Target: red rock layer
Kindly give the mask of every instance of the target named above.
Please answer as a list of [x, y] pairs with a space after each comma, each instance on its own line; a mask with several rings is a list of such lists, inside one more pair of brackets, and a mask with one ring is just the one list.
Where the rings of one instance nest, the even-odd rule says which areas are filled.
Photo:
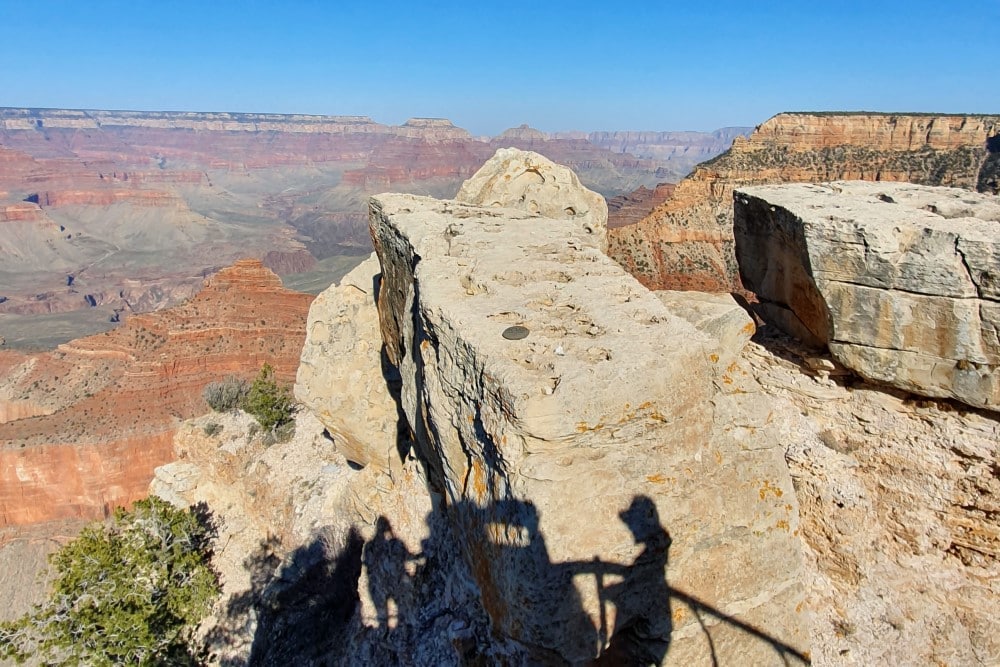
[[305, 319], [312, 296], [283, 289], [279, 278], [256, 260], [244, 260], [214, 275], [196, 297], [174, 308], [129, 318], [119, 329], [62, 345], [56, 352], [3, 362], [8, 366], [2, 388], [4, 396], [25, 395], [50, 413], [0, 424], [0, 525], [100, 517], [110, 508], [144, 496], [155, 467], [172, 460], [172, 436], [179, 421], [208, 411], [201, 394], [205, 385], [229, 374], [253, 377], [265, 361], [272, 365], [280, 382], [293, 382], [304, 337]]
[[708, 291], [732, 291], [741, 289], [735, 257], [732, 224], [732, 192], [743, 185], [795, 182], [816, 182], [845, 179], [907, 181], [923, 184], [975, 188], [988, 157], [987, 140], [1000, 132], [1000, 116], [953, 116], [866, 114], [779, 114], [758, 127], [748, 140], [737, 136], [730, 151], [697, 167], [694, 173], [678, 184], [673, 196], [637, 224], [609, 230], [609, 254], [651, 289], [690, 289]]
[[630, 193], [608, 199], [609, 216], [607, 224], [608, 228], [615, 228], [637, 223], [648, 215], [658, 206], [665, 202], [674, 192], [676, 185], [669, 183], [660, 183], [653, 189], [649, 189], [643, 186]]
[[0, 222], [41, 222], [45, 217], [38, 205], [30, 202], [17, 203], [0, 206]]
[[107, 206], [122, 202], [127, 202], [142, 206], [166, 206], [177, 205], [181, 202], [176, 196], [166, 192], [151, 190], [129, 189], [104, 189], [102, 190], [76, 190], [46, 191], [35, 193], [30, 197], [44, 208], [53, 208], [65, 206]]

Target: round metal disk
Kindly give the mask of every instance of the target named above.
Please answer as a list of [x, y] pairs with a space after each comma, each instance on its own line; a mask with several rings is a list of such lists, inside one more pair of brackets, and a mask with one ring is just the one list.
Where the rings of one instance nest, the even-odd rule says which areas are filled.
[[520, 340], [526, 338], [530, 331], [525, 327], [516, 325], [506, 328], [502, 333], [502, 337], [509, 340]]

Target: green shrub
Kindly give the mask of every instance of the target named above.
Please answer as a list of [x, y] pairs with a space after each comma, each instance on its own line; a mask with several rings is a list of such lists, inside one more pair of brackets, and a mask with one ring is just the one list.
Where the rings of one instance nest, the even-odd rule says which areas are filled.
[[240, 406], [244, 411], [253, 416], [264, 430], [268, 432], [275, 432], [280, 428], [292, 423], [295, 410], [295, 402], [288, 388], [279, 386], [274, 379], [273, 367], [265, 363], [257, 377], [251, 385], [244, 400]]
[[249, 392], [249, 385], [245, 379], [234, 376], [229, 376], [220, 382], [214, 382], [207, 385], [203, 391], [203, 398], [212, 410], [218, 412], [229, 412], [239, 408]]
[[214, 437], [223, 431], [223, 426], [216, 422], [210, 422], [204, 425], [203, 430], [205, 434], [210, 437]]
[[52, 665], [195, 665], [199, 659], [191, 645], [194, 628], [209, 611], [219, 592], [217, 576], [209, 565], [211, 531], [206, 521], [192, 512], [178, 509], [156, 497], [136, 502], [131, 511], [116, 510], [110, 522], [92, 524], [50, 558], [55, 575], [51, 597], [29, 614], [12, 622], [0, 623], [0, 658], [13, 658], [19, 662], [34, 656]]

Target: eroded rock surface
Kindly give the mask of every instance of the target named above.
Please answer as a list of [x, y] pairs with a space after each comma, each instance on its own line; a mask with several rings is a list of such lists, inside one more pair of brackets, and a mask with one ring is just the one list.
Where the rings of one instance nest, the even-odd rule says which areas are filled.
[[1000, 281], [1000, 201], [994, 196], [953, 189], [894, 183], [837, 182], [826, 185], [757, 186], [738, 190], [735, 195], [735, 233], [743, 280], [761, 299], [767, 316], [791, 333], [829, 348], [836, 359], [865, 377], [923, 395], [954, 398], [977, 407], [1000, 409]]
[[736, 137], [729, 151], [696, 167], [693, 173], [679, 183], [669, 199], [638, 223], [609, 231], [609, 254], [651, 289], [675, 289], [730, 292], [741, 287], [734, 252], [732, 190], [752, 185], [843, 180], [904, 181], [936, 186], [962, 187], [996, 194], [1000, 160], [1000, 116], [863, 113], [781, 113], [759, 125], [748, 138]]
[[[372, 199], [372, 234], [382, 267], [379, 312], [387, 356], [401, 373], [401, 402], [431, 489], [439, 493], [495, 629], [530, 649], [532, 654], [581, 664], [604, 651], [607, 660], [628, 643], [676, 665], [709, 658], [712, 644], [720, 662], [743, 660], [765, 665], [800, 655], [807, 644], [801, 602], [796, 504], [776, 440], [740, 436], [715, 421], [712, 397], [734, 381], [711, 357], [717, 343], [676, 314], [599, 251], [599, 240], [574, 221], [545, 218], [518, 210], [477, 206], [406, 195], [383, 195]], [[734, 398], [729, 407], [765, 424], [766, 415]]]
[[996, 472], [1000, 453], [1000, 424], [995, 413], [978, 412], [949, 401], [923, 400], [850, 378], [834, 360], [774, 331], [746, 347], [740, 364], [754, 381], [741, 387], [768, 404], [768, 427], [784, 444], [801, 512], [800, 534], [806, 553], [807, 606], [813, 618], [812, 653], [814, 665], [996, 665], [1000, 659], [1000, 620], [995, 611], [1000, 603], [1000, 478]]
[[607, 204], [602, 196], [583, 187], [575, 173], [568, 168], [557, 164], [537, 153], [510, 148], [498, 150], [473, 176], [464, 183], [455, 197], [456, 201], [477, 206], [512, 208], [554, 219], [575, 219], [587, 232], [596, 236], [602, 249], [606, 249], [606, 234], [608, 214]]
[[390, 370], [383, 365], [376, 298], [381, 269], [374, 253], [340, 282], [322, 293], [311, 303], [307, 325], [307, 334], [298, 370], [295, 395], [324, 425], [333, 436], [339, 450], [347, 459], [361, 465], [372, 464], [383, 469], [388, 467], [390, 457], [396, 456], [398, 413], [397, 404], [391, 396], [385, 375]]

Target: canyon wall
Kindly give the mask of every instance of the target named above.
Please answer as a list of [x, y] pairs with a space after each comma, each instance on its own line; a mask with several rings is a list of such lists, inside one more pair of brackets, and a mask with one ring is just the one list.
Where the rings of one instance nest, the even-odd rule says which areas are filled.
[[113, 508], [144, 496], [155, 467], [173, 459], [172, 440], [178, 422], [207, 410], [201, 394], [204, 385], [230, 374], [253, 377], [265, 361], [273, 365], [281, 382], [294, 379], [304, 335], [305, 316], [312, 296], [283, 289], [277, 276], [250, 259], [216, 273], [194, 298], [176, 307], [156, 313], [132, 316], [117, 330], [66, 343], [53, 352], [31, 355], [8, 353], [0, 389], [0, 411], [8, 417], [0, 429], [0, 525], [33, 523], [68, 518], [99, 518]]
[[815, 182], [852, 179], [879, 181], [899, 181], [991, 191], [995, 184], [1000, 116], [961, 116], [860, 113], [852, 114], [822, 114], [788, 113], [776, 115], [758, 127], [749, 138], [736, 137], [731, 150], [700, 166], [678, 185], [671, 198], [638, 223], [609, 232], [609, 253], [647, 287], [658, 289], [687, 289], [728, 292], [740, 287], [733, 246], [733, 189], [742, 186], [791, 182]]

